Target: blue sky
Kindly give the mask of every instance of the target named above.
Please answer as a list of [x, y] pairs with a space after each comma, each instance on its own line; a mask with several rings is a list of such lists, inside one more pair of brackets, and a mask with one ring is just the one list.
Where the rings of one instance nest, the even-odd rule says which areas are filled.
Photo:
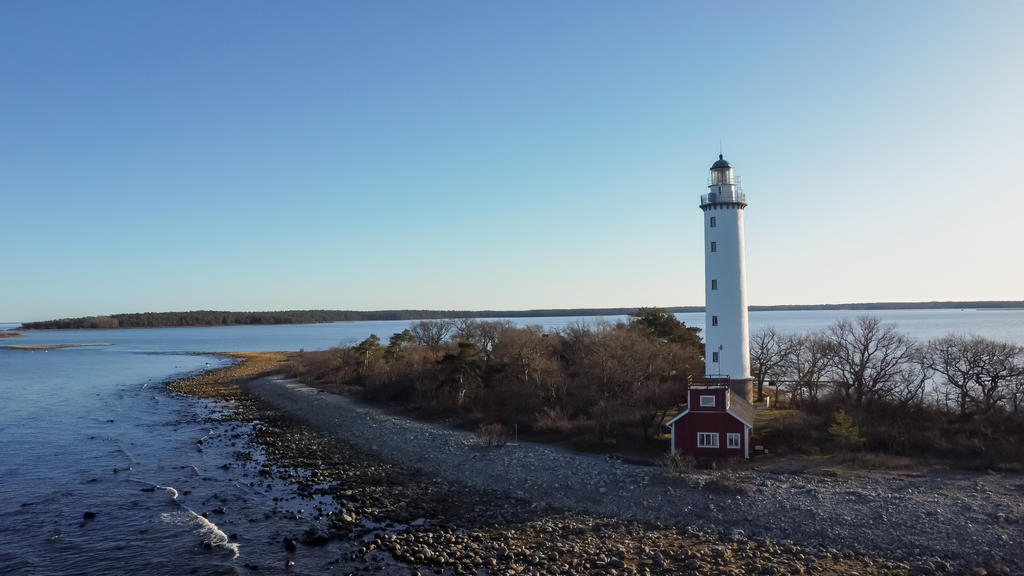
[[1024, 157], [1024, 2], [587, 2], [5, 2], [0, 9], [0, 221], [4, 231], [0, 273], [0, 320], [30, 320], [77, 315], [208, 308], [233, 310], [430, 308], [489, 309], [703, 304], [702, 218], [697, 203], [721, 142], [747, 193], [748, 298], [752, 304], [1023, 298], [1021, 161]]

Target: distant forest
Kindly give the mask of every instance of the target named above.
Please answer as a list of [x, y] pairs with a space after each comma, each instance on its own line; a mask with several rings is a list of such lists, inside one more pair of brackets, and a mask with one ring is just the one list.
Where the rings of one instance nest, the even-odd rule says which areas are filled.
[[[348, 321], [421, 320], [460, 318], [505, 318], [628, 315], [636, 311], [635, 307], [623, 308], [593, 308], [471, 311], [459, 310], [392, 310], [370, 311], [335, 310], [301, 310], [261, 312], [200, 311], [117, 314], [106, 316], [93, 316], [24, 323], [20, 329], [93, 329], [242, 325], [306, 324]], [[904, 302], [802, 305], [749, 306], [750, 311], [835, 310], [938, 309], [973, 308], [988, 309], [1024, 308], [1023, 301], [984, 301]], [[681, 306], [666, 308], [673, 313], [703, 312], [704, 306]]]

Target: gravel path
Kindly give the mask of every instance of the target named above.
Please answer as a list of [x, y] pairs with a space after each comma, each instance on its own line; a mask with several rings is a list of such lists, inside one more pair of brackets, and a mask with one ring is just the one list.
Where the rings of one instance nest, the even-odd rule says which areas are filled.
[[942, 558], [959, 564], [1004, 563], [1011, 572], [1024, 574], [1024, 476], [988, 473], [944, 473], [940, 475], [904, 476], [881, 472], [850, 475], [819, 473], [783, 474], [752, 469], [713, 472], [688, 471], [674, 477], [661, 468], [631, 465], [609, 457], [575, 453], [547, 445], [528, 443], [485, 449], [473, 434], [390, 414], [340, 395], [325, 393], [293, 380], [266, 378], [247, 383], [245, 388], [282, 413], [302, 421], [364, 451], [405, 466], [481, 488], [521, 496], [540, 508], [563, 508], [652, 522], [687, 525], [718, 530], [728, 535], [771, 539], [836, 550], [859, 550], [903, 560]]

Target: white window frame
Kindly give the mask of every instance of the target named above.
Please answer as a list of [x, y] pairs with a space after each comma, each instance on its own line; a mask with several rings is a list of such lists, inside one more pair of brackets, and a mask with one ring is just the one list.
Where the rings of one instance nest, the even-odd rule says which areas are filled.
[[697, 432], [697, 448], [719, 448], [719, 433], [715, 432]]
[[716, 217], [712, 216], [711, 218], [710, 216], [710, 227], [715, 227], [717, 226]]
[[741, 440], [741, 433], [727, 433], [727, 448], [734, 449], [738, 449], [742, 447]]
[[716, 407], [716, 395], [700, 395], [699, 399], [699, 403], [701, 407]]
[[719, 361], [719, 353], [716, 351], [714, 351], [712, 357], [712, 362], [714, 363], [718, 363]]

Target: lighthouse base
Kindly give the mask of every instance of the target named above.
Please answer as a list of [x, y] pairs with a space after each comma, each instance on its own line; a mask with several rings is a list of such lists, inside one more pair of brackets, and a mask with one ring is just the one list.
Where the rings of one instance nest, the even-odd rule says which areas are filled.
[[748, 379], [730, 380], [730, 390], [751, 403], [753, 402], [753, 378], [746, 378]]
[[708, 385], [722, 385], [726, 386], [733, 392], [750, 403], [753, 403], [753, 378], [737, 379], [715, 375], [716, 376], [705, 376], [701, 384]]

